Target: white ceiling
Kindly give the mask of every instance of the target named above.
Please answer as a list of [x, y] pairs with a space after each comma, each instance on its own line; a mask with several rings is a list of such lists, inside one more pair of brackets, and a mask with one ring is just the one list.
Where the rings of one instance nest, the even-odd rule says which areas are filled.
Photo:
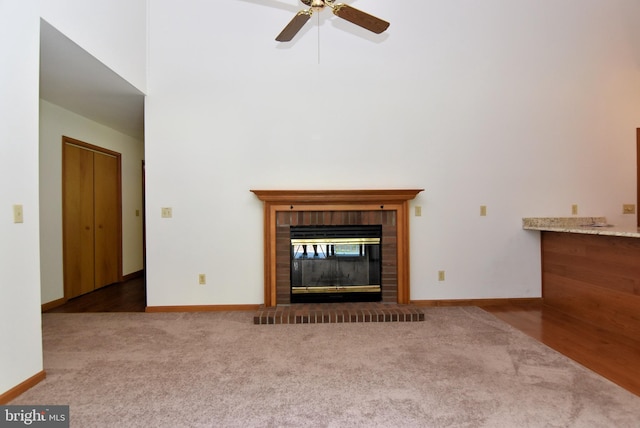
[[45, 21], [41, 20], [40, 47], [40, 97], [45, 100], [137, 139], [144, 140], [144, 94]]

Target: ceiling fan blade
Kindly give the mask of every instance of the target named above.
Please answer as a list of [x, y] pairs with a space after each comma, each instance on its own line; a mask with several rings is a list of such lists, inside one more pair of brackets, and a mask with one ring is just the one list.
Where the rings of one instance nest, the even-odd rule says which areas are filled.
[[388, 22], [345, 4], [340, 3], [333, 6], [333, 12], [335, 15], [352, 23], [362, 27], [377, 34], [380, 34], [388, 28], [390, 24]]
[[307, 10], [303, 10], [298, 12], [294, 17], [281, 32], [276, 38], [275, 40], [281, 42], [287, 42], [292, 40], [293, 38], [310, 18], [312, 14], [312, 10], [311, 9]]

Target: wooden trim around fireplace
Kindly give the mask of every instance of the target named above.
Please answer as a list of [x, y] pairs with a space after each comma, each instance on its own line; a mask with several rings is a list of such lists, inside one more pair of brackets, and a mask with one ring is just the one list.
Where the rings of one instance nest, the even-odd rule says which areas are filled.
[[385, 189], [381, 190], [251, 190], [258, 198], [264, 202], [264, 298], [266, 307], [276, 306], [276, 223], [277, 213], [281, 211], [365, 211], [369, 210], [396, 211], [397, 221], [397, 245], [396, 254], [397, 260], [398, 304], [406, 304], [410, 303], [409, 264], [409, 207], [408, 202], [425, 189]]

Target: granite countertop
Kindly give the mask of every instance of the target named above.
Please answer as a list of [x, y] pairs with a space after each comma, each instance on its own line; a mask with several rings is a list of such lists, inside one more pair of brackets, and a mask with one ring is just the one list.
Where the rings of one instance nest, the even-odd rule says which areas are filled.
[[534, 218], [523, 218], [523, 229], [530, 230], [561, 232], [600, 235], [640, 238], [640, 228], [636, 227], [623, 227], [608, 224], [605, 217], [538, 217]]

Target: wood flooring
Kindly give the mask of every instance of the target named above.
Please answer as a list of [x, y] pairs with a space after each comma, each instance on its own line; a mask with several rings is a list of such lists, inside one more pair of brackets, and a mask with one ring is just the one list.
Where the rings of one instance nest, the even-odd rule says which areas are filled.
[[[607, 331], [570, 317], [558, 311], [538, 303], [506, 304], [482, 307], [488, 312], [526, 334], [550, 347], [635, 394], [640, 396], [640, 342], [617, 336]], [[109, 286], [71, 300], [62, 305], [47, 312], [144, 312], [146, 305], [144, 278], [140, 277], [126, 282]]]
[[517, 304], [483, 307], [483, 309], [517, 329], [588, 368], [633, 393], [640, 396], [640, 341], [631, 340], [627, 337], [615, 334], [569, 316], [557, 310], [539, 303], [532, 303], [524, 305]]
[[110, 285], [78, 297], [71, 299], [64, 304], [45, 312], [49, 313], [72, 313], [95, 312], [144, 312], [146, 307], [146, 296], [144, 278], [142, 276], [123, 282]]

